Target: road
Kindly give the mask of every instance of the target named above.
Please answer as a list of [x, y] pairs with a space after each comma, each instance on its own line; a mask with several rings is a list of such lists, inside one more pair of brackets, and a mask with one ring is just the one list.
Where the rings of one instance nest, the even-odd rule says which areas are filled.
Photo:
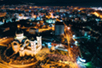
[[0, 41], [0, 46], [2, 46], [7, 47], [7, 43], [8, 45], [12, 40], [13, 42], [13, 38], [11, 37], [7, 38], [3, 38], [5, 39], [1, 38]]
[[14, 68], [7, 65], [0, 63], [0, 68]]
[[94, 30], [90, 27], [88, 26], [82, 28], [88, 28], [89, 30], [94, 32], [95, 33], [99, 33], [97, 34], [101, 35], [101, 33]]

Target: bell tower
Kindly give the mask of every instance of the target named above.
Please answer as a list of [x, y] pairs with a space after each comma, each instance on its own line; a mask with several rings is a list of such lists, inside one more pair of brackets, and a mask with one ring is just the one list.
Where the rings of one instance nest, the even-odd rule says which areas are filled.
[[42, 36], [40, 36], [39, 32], [37, 38], [36, 36], [37, 40], [37, 45], [42, 48]]
[[36, 43], [34, 38], [32, 37], [30, 40], [31, 45], [31, 49], [32, 51], [36, 51]]
[[21, 25], [17, 25], [17, 30], [15, 34], [16, 35], [16, 39], [17, 39], [21, 42], [24, 37], [24, 33], [23, 32], [20, 28]]

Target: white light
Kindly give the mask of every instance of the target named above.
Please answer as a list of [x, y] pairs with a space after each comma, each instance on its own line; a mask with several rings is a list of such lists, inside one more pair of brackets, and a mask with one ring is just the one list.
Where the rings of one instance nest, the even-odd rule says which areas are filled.
[[52, 23], [52, 20], [49, 20], [49, 23]]
[[22, 45], [25, 47], [26, 45], [27, 44]]
[[63, 22], [63, 20], [60, 20], [60, 22]]
[[75, 41], [75, 43], [78, 43], [78, 41]]
[[79, 44], [78, 43], [78, 41], [75, 41], [75, 45]]
[[86, 62], [86, 60], [81, 58], [78, 59], [82, 62]]
[[67, 27], [68, 30], [70, 30], [70, 27]]
[[73, 35], [73, 38], [77, 36]]
[[24, 50], [24, 47], [21, 47], [21, 50]]
[[77, 63], [80, 64], [81, 63], [78, 59]]
[[78, 55], [77, 62], [78, 64], [83, 63], [87, 62], [85, 61], [87, 60], [80, 58]]
[[51, 46], [51, 43], [48, 43], [48, 46]]
[[17, 39], [21, 39], [25, 36], [20, 36], [22, 37], [16, 37]]

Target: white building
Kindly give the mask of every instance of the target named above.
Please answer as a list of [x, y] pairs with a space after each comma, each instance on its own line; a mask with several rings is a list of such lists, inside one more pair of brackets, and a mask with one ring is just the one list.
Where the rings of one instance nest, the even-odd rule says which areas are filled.
[[42, 47], [42, 36], [36, 36], [36, 39], [38, 40], [33, 39], [35, 38], [30, 39], [30, 40], [26, 38], [27, 37], [23, 35], [25, 34], [20, 30], [19, 29], [16, 33], [16, 36], [14, 40], [11, 44], [13, 49], [15, 53], [18, 53], [19, 51], [19, 55], [22, 56], [29, 55], [34, 56], [36, 53], [37, 55], [37, 53]]

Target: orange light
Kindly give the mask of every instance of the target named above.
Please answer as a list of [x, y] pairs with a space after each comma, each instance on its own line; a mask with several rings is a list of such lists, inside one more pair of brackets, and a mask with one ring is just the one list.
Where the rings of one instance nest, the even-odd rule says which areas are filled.
[[101, 14], [97, 12], [93, 12], [92, 14], [96, 15], [98, 17], [102, 18], [102, 15]]
[[30, 6], [29, 8], [31, 9], [33, 7]]
[[19, 25], [21, 24], [17, 25], [17, 28], [20, 28], [21, 25]]

